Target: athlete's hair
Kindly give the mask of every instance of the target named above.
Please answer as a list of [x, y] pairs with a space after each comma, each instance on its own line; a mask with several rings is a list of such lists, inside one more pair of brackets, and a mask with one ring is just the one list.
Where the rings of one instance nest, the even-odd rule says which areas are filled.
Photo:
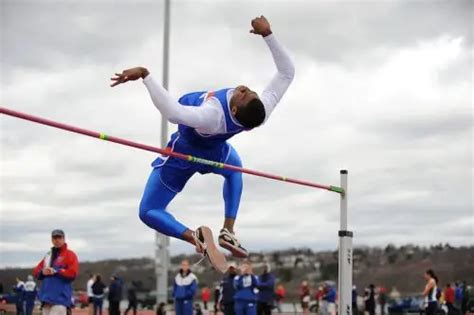
[[437, 284], [438, 282], [438, 278], [432, 269], [428, 269], [427, 271], [426, 269], [426, 274], [427, 274], [432, 278], [434, 279]]
[[265, 109], [263, 104], [258, 98], [254, 98], [243, 106], [239, 107], [235, 116], [239, 122], [243, 126], [248, 129], [251, 129], [257, 127], [263, 123], [265, 118]]

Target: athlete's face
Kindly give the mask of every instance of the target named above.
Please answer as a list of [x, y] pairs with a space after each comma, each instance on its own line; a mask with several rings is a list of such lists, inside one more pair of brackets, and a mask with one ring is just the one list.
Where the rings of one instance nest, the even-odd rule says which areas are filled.
[[230, 101], [231, 109], [233, 116], [234, 114], [234, 117], [238, 110], [238, 108], [245, 106], [247, 103], [256, 98], [259, 99], [257, 93], [251, 90], [246, 86], [240, 85], [235, 88], [233, 95]]
[[187, 272], [189, 269], [189, 261], [185, 260], [181, 262], [181, 269], [185, 272]]
[[63, 246], [65, 242], [65, 238], [64, 237], [59, 235], [56, 235], [52, 237], [52, 242], [54, 247], [59, 248]]
[[252, 266], [247, 262], [245, 262], [240, 265], [240, 270], [241, 274], [248, 275], [248, 274], [252, 274], [253, 270], [252, 272]]

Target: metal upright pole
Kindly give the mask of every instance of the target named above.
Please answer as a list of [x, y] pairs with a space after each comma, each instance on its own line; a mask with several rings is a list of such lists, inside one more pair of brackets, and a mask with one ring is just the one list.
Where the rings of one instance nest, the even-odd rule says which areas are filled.
[[[167, 91], [169, 87], [169, 54], [170, 20], [170, 0], [165, 0], [164, 7], [164, 26], [163, 49], [163, 86]], [[161, 146], [164, 147], [166, 146], [168, 138], [168, 123], [166, 119], [162, 116], [161, 133]]]
[[348, 179], [347, 181], [348, 174], [347, 170], [340, 170], [341, 180], [341, 187], [345, 192], [340, 194], [341, 198], [340, 205], [340, 229], [338, 233], [339, 237], [338, 274], [338, 315], [352, 315], [352, 241], [353, 233], [348, 230], [348, 218], [347, 214], [348, 194]]
[[[157, 232], [155, 236], [155, 266], [156, 278], [157, 300], [157, 306], [162, 302], [166, 303], [168, 298], [168, 283], [169, 257], [169, 237]], [[163, 49], [163, 87], [168, 90], [169, 80], [169, 39], [170, 17], [170, 0], [165, 0], [164, 5], [164, 26]], [[168, 124], [166, 119], [162, 116], [161, 131], [161, 147], [166, 147], [168, 135]]]

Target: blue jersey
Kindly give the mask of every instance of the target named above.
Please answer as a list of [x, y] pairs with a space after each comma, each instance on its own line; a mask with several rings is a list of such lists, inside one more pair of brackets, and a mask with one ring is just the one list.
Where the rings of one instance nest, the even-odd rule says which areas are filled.
[[259, 284], [258, 287], [259, 290], [258, 295], [258, 300], [261, 302], [272, 303], [274, 299], [275, 293], [274, 295], [275, 276], [271, 273], [264, 273], [258, 277]]
[[[204, 102], [211, 97], [217, 99], [223, 110], [225, 116], [226, 128], [226, 132], [214, 135], [208, 135], [199, 133], [196, 129], [183, 125], [178, 125], [178, 131], [173, 134], [167, 146], [169, 150], [221, 163], [226, 163], [232, 151], [231, 146], [225, 141], [246, 129], [237, 122], [230, 111], [230, 105], [227, 99], [227, 95], [230, 89], [223, 89], [215, 92], [195, 92], [187, 94], [181, 97], [178, 101], [184, 106], [201, 106]], [[159, 157], [152, 162], [152, 167], [157, 168], [164, 167], [161, 172], [161, 182], [171, 190], [175, 192], [180, 192], [189, 178], [196, 172], [203, 174], [209, 173], [214, 171], [214, 167], [209, 165], [198, 164], [172, 157]]]
[[173, 289], [173, 297], [177, 300], [192, 300], [196, 292], [197, 288], [197, 277], [190, 271], [186, 274], [178, 273], [175, 277]]
[[177, 101], [182, 105], [187, 106], [201, 106], [208, 98], [214, 98], [218, 100], [224, 112], [226, 128], [225, 133], [213, 135], [200, 134], [196, 129], [183, 125], [178, 125], [178, 132], [182, 138], [191, 144], [201, 147], [215, 147], [225, 143], [226, 140], [246, 129], [238, 123], [232, 115], [227, 97], [228, 92], [232, 89], [224, 89], [213, 92], [194, 92], [186, 94]]
[[236, 291], [234, 295], [234, 299], [237, 303], [239, 301], [252, 302], [257, 302], [257, 297], [258, 289], [259, 282], [256, 276], [252, 275], [243, 275], [234, 277], [234, 286]]

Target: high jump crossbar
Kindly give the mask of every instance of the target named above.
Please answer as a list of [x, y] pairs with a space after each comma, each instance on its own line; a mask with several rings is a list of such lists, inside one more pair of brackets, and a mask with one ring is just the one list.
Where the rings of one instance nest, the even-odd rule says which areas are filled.
[[0, 107], [0, 113], [40, 124], [96, 138], [115, 143], [148, 151], [159, 153], [166, 156], [171, 156], [180, 159], [192, 162], [243, 173], [285, 182], [326, 190], [342, 194], [344, 194], [344, 189], [341, 187], [329, 185], [324, 185], [315, 183], [262, 172], [244, 168], [232, 165], [205, 159], [194, 156], [172, 151], [168, 148], [164, 149], [120, 138], [107, 135], [103, 133], [96, 132], [58, 122], [9, 109], [8, 108]]

